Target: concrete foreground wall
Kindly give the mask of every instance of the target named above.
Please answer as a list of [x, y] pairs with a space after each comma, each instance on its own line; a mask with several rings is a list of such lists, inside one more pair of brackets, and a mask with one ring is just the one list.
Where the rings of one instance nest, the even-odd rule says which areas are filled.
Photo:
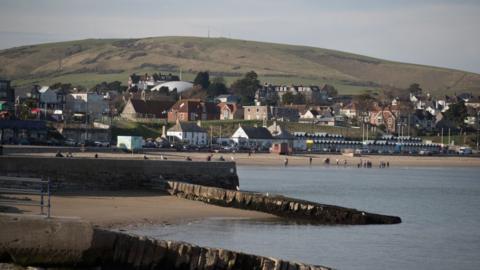
[[293, 270], [311, 270], [330, 269], [322, 266], [316, 266], [247, 254], [221, 249], [202, 247], [182, 242], [158, 240], [121, 233], [93, 228], [87, 223], [78, 220], [50, 219], [13, 215], [0, 215], [0, 226], [2, 230], [0, 237], [0, 263], [7, 263], [11, 262], [24, 266], [45, 266], [56, 267], [61, 266], [71, 268], [94, 266], [98, 266], [102, 269], [213, 269], [219, 270], [228, 269], [247, 269], [270, 270], [278, 269]]
[[141, 160], [90, 158], [66, 158], [19, 156], [0, 156], [0, 175], [28, 177], [51, 177], [53, 191], [106, 190], [139, 189], [163, 188], [163, 180], [176, 180], [208, 186], [214, 186], [229, 189], [235, 189], [239, 184], [235, 162], [202, 162], [158, 160]]
[[354, 209], [322, 204], [276, 195], [270, 195], [259, 193], [238, 191], [179, 182], [173, 181], [168, 181], [166, 186], [167, 190], [170, 194], [183, 198], [200, 201], [221, 206], [231, 207], [264, 212], [296, 220], [322, 224], [350, 224], [354, 225], [373, 224], [394, 224], [402, 222], [400, 217], [383, 215], [365, 212]]

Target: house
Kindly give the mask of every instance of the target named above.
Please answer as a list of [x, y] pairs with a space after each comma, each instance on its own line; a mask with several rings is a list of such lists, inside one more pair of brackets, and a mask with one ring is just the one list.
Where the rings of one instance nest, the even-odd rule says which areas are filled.
[[318, 119], [314, 122], [317, 123], [318, 125], [325, 126], [335, 126], [336, 124], [335, 118], [333, 117], [322, 117]]
[[185, 142], [192, 145], [205, 145], [208, 143], [207, 138], [207, 131], [200, 126], [199, 124], [195, 123], [191, 123], [181, 122], [177, 120], [174, 126], [167, 130], [167, 137], [172, 141], [176, 141]]
[[184, 99], [176, 102], [171, 108], [168, 112], [168, 122], [185, 121], [208, 120], [214, 120], [219, 119], [219, 116], [217, 104], [210, 102], [204, 102], [198, 99]]
[[300, 119], [303, 120], [313, 120], [318, 118], [322, 116], [320, 114], [317, 110], [311, 109], [309, 110], [308, 110], [303, 114], [300, 115]]
[[436, 120], [435, 116], [428, 111], [418, 110], [417, 109], [413, 115], [413, 123], [417, 129], [431, 131], [435, 128]]
[[240, 102], [240, 98], [238, 96], [227, 94], [223, 94], [225, 95], [220, 95], [216, 97], [215, 97], [214, 101], [218, 103], [238, 103]]
[[235, 143], [242, 147], [245, 147], [257, 149], [268, 149], [272, 146], [273, 139], [272, 135], [268, 129], [264, 127], [246, 127], [241, 126], [232, 134], [231, 138]]
[[222, 120], [243, 119], [244, 115], [244, 111], [243, 107], [239, 104], [233, 103], [228, 103], [222, 102], [217, 105], [219, 109], [220, 115], [219, 119]]
[[326, 91], [315, 85], [306, 86], [300, 85], [274, 85], [266, 83], [256, 91], [255, 101], [264, 104], [272, 102], [270, 101], [282, 100], [283, 94], [290, 93], [294, 95], [302, 94], [306, 102], [312, 104], [317, 104], [328, 99], [328, 96]]
[[48, 129], [45, 121], [23, 120], [2, 120], [0, 123], [0, 144], [4, 144], [7, 143], [11, 144], [36, 143], [44, 143], [47, 141]]
[[346, 105], [340, 109], [340, 114], [345, 115], [347, 118], [352, 119], [356, 118], [358, 116], [357, 109], [357, 104], [353, 102], [350, 102], [350, 103]]
[[378, 108], [376, 109], [370, 113], [370, 117], [369, 121], [371, 125], [377, 126], [384, 125], [386, 129], [386, 131], [392, 133], [396, 131], [396, 118], [395, 114], [391, 111], [387, 109], [383, 108]]
[[279, 126], [275, 120], [273, 124], [267, 128], [268, 130], [271, 134], [275, 143], [287, 143], [289, 148], [293, 148], [293, 142], [295, 138], [291, 133], [280, 125]]
[[133, 99], [129, 99], [122, 112], [121, 117], [132, 120], [135, 120], [141, 118], [167, 119], [169, 109], [176, 103], [172, 101], [151, 100]]
[[[13, 114], [15, 101], [15, 94], [14, 90], [10, 85], [10, 81], [6, 80], [0, 80], [0, 115], [2, 115]], [[0, 116], [1, 119], [3, 117], [1, 116]]]
[[65, 110], [66, 114], [70, 117], [77, 118], [81, 118], [85, 119], [85, 116], [87, 116], [89, 122], [93, 122], [93, 120], [100, 118], [105, 114], [109, 112], [109, 106], [107, 100], [105, 100], [103, 95], [91, 92], [87, 93], [71, 93], [66, 96]]
[[268, 120], [275, 119], [281, 121], [287, 121], [296, 122], [299, 118], [299, 114], [297, 109], [287, 107], [269, 106], [244, 106], [244, 120]]

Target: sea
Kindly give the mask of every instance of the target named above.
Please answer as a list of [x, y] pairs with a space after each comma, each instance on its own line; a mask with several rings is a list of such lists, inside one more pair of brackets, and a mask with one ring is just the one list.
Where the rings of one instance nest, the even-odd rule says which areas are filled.
[[168, 240], [179, 240], [203, 246], [223, 248], [248, 253], [331, 267], [337, 269], [480, 269], [480, 168], [424, 167], [361, 168], [331, 166], [327, 167], [270, 167], [238, 166], [241, 189], [283, 195], [328, 204], [343, 206], [376, 213], [400, 216], [403, 223], [392, 225], [311, 225], [285, 221], [212, 218], [178, 225], [162, 226], [144, 226], [132, 229], [132, 233]]

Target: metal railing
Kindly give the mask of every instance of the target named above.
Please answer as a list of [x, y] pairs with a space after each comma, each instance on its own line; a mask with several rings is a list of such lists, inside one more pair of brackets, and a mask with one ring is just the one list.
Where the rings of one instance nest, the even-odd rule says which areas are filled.
[[[46, 215], [47, 218], [50, 218], [51, 206], [50, 179], [44, 180], [40, 178], [32, 178], [16, 177], [0, 176], [0, 182], [5, 183], [12, 183], [11, 185], [7, 184], [0, 185], [0, 194], [23, 195], [34, 195], [40, 197], [40, 201], [36, 201], [32, 199], [27, 201], [16, 197], [0, 197], [0, 205], [8, 206], [13, 205], [36, 206], [40, 206], [40, 215]], [[30, 186], [38, 185], [38, 188]], [[46, 213], [44, 212], [46, 207]]]

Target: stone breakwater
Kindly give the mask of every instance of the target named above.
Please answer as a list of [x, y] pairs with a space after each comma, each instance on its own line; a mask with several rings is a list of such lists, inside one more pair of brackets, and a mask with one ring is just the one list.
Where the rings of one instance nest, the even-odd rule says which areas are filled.
[[326, 224], [349, 224], [353, 225], [376, 224], [394, 224], [401, 223], [401, 218], [396, 216], [392, 216], [370, 213], [350, 208], [328, 205], [286, 197], [278, 195], [272, 195], [260, 193], [237, 191], [173, 181], [167, 181], [166, 188], [169, 193], [178, 197], [199, 201], [220, 206], [237, 208], [264, 212], [283, 217], [300, 221], [306, 221], [311, 223]]
[[0, 237], [0, 263], [13, 263], [24, 266], [57, 267], [66, 267], [72, 269], [79, 267], [101, 267], [101, 269], [213, 269], [221, 270], [225, 269], [247, 269], [270, 270], [278, 269], [293, 270], [325, 270], [330, 268], [247, 254], [216, 248], [201, 247], [182, 242], [160, 240], [94, 228], [90, 224], [77, 220], [46, 219], [37, 217], [30, 217], [11, 215], [0, 215], [0, 223], [2, 230]]
[[[212, 186], [235, 190], [239, 183], [235, 162], [202, 162], [159, 160], [148, 160], [95, 158], [67, 158], [20, 156], [0, 156], [0, 175], [22, 177], [51, 178], [53, 191], [78, 191], [101, 190], [138, 190], [163, 189], [164, 180], [173, 180], [193, 183], [208, 186]], [[9, 184], [0, 182], [1, 186]]]

